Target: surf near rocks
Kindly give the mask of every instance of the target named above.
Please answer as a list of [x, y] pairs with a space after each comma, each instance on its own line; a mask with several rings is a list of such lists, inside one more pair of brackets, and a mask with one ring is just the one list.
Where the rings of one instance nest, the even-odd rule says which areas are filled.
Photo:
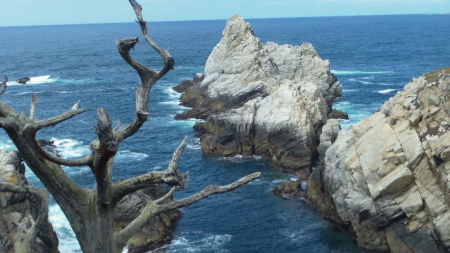
[[329, 62], [321, 59], [311, 44], [305, 43], [300, 46], [282, 45], [270, 42], [263, 45], [254, 35], [252, 27], [238, 14], [229, 19], [223, 33], [223, 37], [213, 50], [206, 63], [202, 81], [186, 89], [180, 99], [182, 105], [192, 107], [192, 109], [176, 116], [177, 119], [198, 118], [207, 120], [203, 123], [197, 124], [196, 129], [202, 131], [201, 140], [202, 148], [205, 155], [214, 157], [242, 155], [246, 156], [257, 155], [265, 157], [272, 165], [288, 172], [298, 172], [306, 178], [313, 162], [317, 156], [317, 148], [322, 127], [326, 122], [335, 99], [341, 96], [342, 86], [330, 71]]

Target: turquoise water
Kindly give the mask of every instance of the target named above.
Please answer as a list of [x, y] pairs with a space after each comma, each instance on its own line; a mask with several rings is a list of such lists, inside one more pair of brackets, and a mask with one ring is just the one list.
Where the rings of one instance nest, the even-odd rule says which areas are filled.
[[[349, 236], [334, 230], [320, 217], [300, 200], [284, 200], [272, 194], [272, 189], [281, 182], [295, 179], [294, 175], [284, 174], [269, 167], [260, 157], [244, 157], [205, 159], [198, 147], [192, 127], [195, 121], [174, 121], [173, 116], [187, 109], [177, 105], [179, 96], [171, 87], [203, 70], [204, 64], [212, 49], [220, 40], [225, 20], [211, 21], [167, 22], [149, 23], [151, 35], [160, 46], [170, 51], [176, 62], [176, 70], [169, 73], [153, 88], [150, 106], [152, 115], [140, 132], [122, 144], [116, 163], [115, 178], [126, 178], [167, 166], [173, 151], [185, 135], [190, 137], [189, 145], [180, 162], [180, 170], [189, 172], [191, 180], [187, 190], [174, 195], [179, 198], [196, 192], [211, 184], [226, 184], [257, 170], [263, 173], [261, 178], [233, 192], [211, 197], [182, 210], [184, 214], [176, 231], [173, 243], [156, 252], [360, 252]], [[37, 112], [38, 119], [44, 119], [64, 112], [80, 99], [87, 112], [53, 128], [46, 129], [39, 133], [38, 138], [54, 140], [61, 155], [68, 157], [79, 157], [89, 153], [89, 143], [96, 137], [92, 124], [96, 122], [96, 109], [101, 106], [110, 112], [113, 119], [120, 119], [125, 125], [134, 118], [134, 91], [139, 85], [138, 75], [120, 58], [115, 46], [115, 40], [141, 35], [136, 23], [118, 24], [17, 27], [0, 27], [0, 55], [2, 60], [0, 72], [13, 80], [26, 76], [32, 77], [32, 81], [24, 86], [10, 82], [7, 91], [0, 99], [20, 110], [28, 112], [31, 93], [37, 93], [39, 102]], [[333, 107], [349, 112], [350, 120], [344, 123], [345, 127], [369, 116], [413, 78], [433, 70], [450, 66], [447, 54], [450, 50], [450, 15], [403, 15], [399, 16], [374, 16], [246, 20], [254, 27], [255, 35], [264, 42], [271, 41], [299, 45], [304, 42], [312, 42], [322, 58], [330, 60], [332, 70], [343, 85], [343, 96]], [[79, 247], [69, 225], [57, 205], [52, 202], [50, 218], [60, 239], [60, 251], [65, 252], [79, 252]], [[160, 57], [151, 51], [147, 45], [140, 43], [132, 54], [150, 67], [161, 67]], [[89, 168], [66, 168], [66, 172], [77, 182], [87, 187], [94, 187], [94, 181]], [[0, 148], [15, 149], [4, 132], [0, 132]], [[29, 182], [39, 184], [38, 179], [28, 171]]]

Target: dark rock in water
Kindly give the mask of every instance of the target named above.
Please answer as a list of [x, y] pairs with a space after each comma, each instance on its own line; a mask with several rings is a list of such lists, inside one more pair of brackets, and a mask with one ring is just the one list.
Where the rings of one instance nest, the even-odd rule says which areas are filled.
[[[176, 225], [181, 216], [181, 212], [177, 210], [178, 211], [173, 211], [162, 213], [150, 219], [140, 231], [128, 241], [128, 253], [141, 253], [148, 252], [171, 242]], [[146, 199], [157, 199], [165, 195], [169, 190], [162, 185], [152, 185], [142, 190], [138, 191], [132, 194], [125, 196], [117, 205], [115, 213], [115, 229], [119, 230], [125, 227], [140, 214], [146, 203]], [[168, 203], [172, 201], [171, 198], [165, 202]]]
[[328, 118], [331, 119], [349, 119], [348, 114], [345, 112], [333, 109], [328, 115]]
[[[26, 251], [19, 251], [20, 245], [30, 239], [31, 245], [29, 250], [25, 252], [41, 253], [54, 253], [58, 252], [58, 239], [48, 219], [48, 207], [50, 199], [48, 192], [44, 189], [36, 188], [28, 184], [24, 175], [23, 166], [21, 159], [17, 151], [8, 151], [2, 150], [0, 153], [0, 182], [6, 186], [23, 187], [30, 191], [26, 193], [20, 192], [13, 192], [5, 190], [0, 190], [0, 252], [24, 252]], [[28, 249], [20, 248], [24, 250]]]
[[50, 153], [55, 153], [56, 151], [56, 146], [54, 145], [54, 141], [50, 141], [42, 139], [40, 139], [39, 141], [38, 139], [38, 144], [45, 150]]
[[30, 82], [30, 78], [28, 77], [24, 77], [22, 78], [21, 78], [17, 80], [16, 81], [16, 82], [22, 84], [26, 84], [29, 80]]
[[172, 88], [174, 90], [177, 92], [181, 93], [186, 91], [186, 89], [187, 89], [195, 84], [193, 81], [189, 80], [186, 80], [184, 81], [178, 85]]
[[204, 76], [202, 73], [198, 73], [196, 74], [195, 74], [192, 81], [190, 80], [186, 80], [181, 83], [178, 85], [172, 88], [174, 90], [177, 92], [182, 93], [186, 91], [189, 88], [197, 84], [203, 80]]
[[279, 196], [284, 198], [295, 199], [297, 198], [304, 199], [305, 197], [306, 192], [302, 189], [302, 180], [301, 179], [294, 181], [284, 182], [282, 183], [273, 190], [274, 193]]

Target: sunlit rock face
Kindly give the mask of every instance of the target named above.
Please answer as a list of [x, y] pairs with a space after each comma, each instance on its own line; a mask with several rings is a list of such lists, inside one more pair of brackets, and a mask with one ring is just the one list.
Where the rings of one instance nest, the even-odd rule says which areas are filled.
[[326, 123], [328, 114], [335, 99], [341, 95], [342, 87], [330, 70], [329, 61], [321, 59], [310, 42], [299, 46], [281, 45], [271, 42], [264, 44], [254, 36], [252, 27], [239, 16], [235, 15], [229, 19], [220, 42], [215, 46], [206, 63], [204, 73], [204, 79], [198, 84], [188, 88], [181, 98], [182, 104], [194, 108], [176, 117], [180, 119], [189, 118], [206, 119], [204, 125], [197, 127], [202, 130], [201, 144], [205, 155], [210, 156], [258, 155], [266, 157], [273, 165], [287, 171], [298, 171], [310, 167], [317, 154], [317, 147], [322, 126]]
[[450, 247], [450, 130], [450, 68], [432, 72], [413, 80], [400, 92], [384, 104], [379, 111], [347, 130], [341, 130], [336, 141], [326, 150], [322, 175], [322, 184], [326, 194], [332, 198], [339, 217], [344, 223], [348, 223], [356, 234], [359, 245], [367, 249], [382, 250], [389, 249], [393, 252], [447, 252]]

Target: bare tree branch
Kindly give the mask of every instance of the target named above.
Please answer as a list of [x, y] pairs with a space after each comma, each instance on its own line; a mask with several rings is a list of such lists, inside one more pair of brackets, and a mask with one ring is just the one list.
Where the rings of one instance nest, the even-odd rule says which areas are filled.
[[211, 185], [206, 187], [200, 192], [194, 195], [192, 195], [186, 198], [175, 201], [169, 204], [161, 205], [160, 208], [160, 212], [164, 212], [176, 209], [190, 205], [213, 194], [218, 194], [234, 190], [258, 178], [261, 174], [261, 172], [256, 172], [246, 176], [230, 184], [223, 186]]
[[158, 205], [154, 202], [149, 202], [144, 208], [141, 212], [139, 216], [130, 223], [116, 235], [118, 245], [125, 243], [140, 230], [145, 223], [152, 217], [160, 213], [169, 211], [173, 210], [190, 205], [202, 199], [209, 197], [210, 195], [223, 193], [226, 192], [231, 191], [248, 183], [258, 178], [262, 174], [259, 172], [257, 172], [246, 176], [230, 184], [223, 186], [207, 186], [205, 189], [198, 193], [189, 197], [179, 200], [173, 202], [169, 204], [162, 205]]
[[136, 16], [138, 20], [137, 21], [140, 25], [144, 37], [150, 46], [156, 50], [161, 56], [162, 57], [164, 62], [164, 66], [162, 70], [158, 72], [158, 79], [159, 79], [163, 76], [169, 71], [174, 69], [174, 64], [175, 66], [174, 60], [171, 56], [168, 51], [162, 49], [156, 45], [150, 37], [148, 31], [146, 24], [146, 21], [143, 20], [142, 13], [142, 7], [134, 0], [129, 0], [136, 14]]
[[164, 202], [171, 197], [172, 197], [175, 192], [179, 189], [181, 189], [178, 186], [172, 187], [172, 189], [166, 194], [160, 198], [152, 202], [155, 204], [159, 204]]
[[30, 107], [30, 114], [29, 118], [31, 121], [35, 121], [35, 113], [36, 109], [37, 99], [36, 93], [33, 93], [32, 98], [31, 104]]
[[1, 86], [3, 86], [3, 89], [0, 93], [0, 95], [4, 93], [5, 93], [7, 86], [8, 79], [5, 75], [4, 77], [5, 79], [0, 85]]
[[39, 153], [43, 158], [48, 160], [59, 165], [71, 167], [86, 166], [90, 166], [91, 168], [92, 162], [92, 156], [90, 155], [87, 156], [82, 158], [76, 159], [70, 160], [72, 159], [66, 159], [59, 157], [54, 154], [52, 155], [48, 153], [36, 142], [36, 146], [38, 147], [38, 151]]
[[165, 66], [158, 72], [152, 70], [132, 58], [129, 53], [139, 41], [138, 37], [124, 39], [117, 43], [118, 50], [123, 59], [131, 66], [135, 69], [141, 78], [142, 86], [136, 90], [136, 110], [137, 116], [135, 120], [129, 125], [116, 134], [118, 143], [120, 142], [136, 133], [140, 128], [148, 119], [148, 110], [149, 94], [152, 87], [155, 83], [169, 71], [174, 69], [174, 60], [169, 53], [169, 52], [162, 49], [156, 45], [150, 37], [148, 31], [146, 24], [142, 17], [142, 7], [134, 0], [129, 0], [135, 12], [143, 34], [146, 40], [151, 47], [159, 53], [163, 60]]
[[71, 107], [73, 108], [64, 113], [59, 115], [52, 118], [41, 121], [38, 121], [31, 123], [27, 126], [24, 127], [33, 129], [32, 132], [37, 132], [37, 131], [46, 127], [54, 126], [75, 116], [83, 113], [87, 110], [83, 109], [72, 109], [75, 107]]
[[95, 168], [94, 174], [96, 178], [97, 184], [98, 204], [103, 205], [109, 205], [111, 202], [111, 192], [112, 176], [113, 158], [118, 150], [119, 144], [116, 140], [114, 134], [112, 127], [112, 121], [109, 113], [102, 108], [99, 108], [97, 112], [98, 116], [98, 125], [96, 129], [96, 132], [98, 136], [99, 144], [98, 159], [94, 160], [93, 168]]
[[178, 167], [178, 163], [181, 156], [186, 147], [188, 137], [186, 136], [175, 151], [172, 157], [171, 161], [167, 170], [163, 171], [153, 171], [143, 175], [135, 177], [130, 179], [124, 180], [113, 185], [113, 203], [116, 203], [122, 199], [126, 195], [147, 187], [152, 184], [164, 183], [177, 186], [184, 190], [187, 185], [189, 180], [188, 173], [184, 174], [180, 174]]
[[145, 174], [128, 179], [115, 183], [112, 187], [113, 203], [117, 203], [126, 195], [145, 188], [153, 184], [166, 184], [174, 186], [184, 185], [184, 181], [186, 180], [187, 174], [179, 175], [172, 172], [164, 171], [152, 171]]

